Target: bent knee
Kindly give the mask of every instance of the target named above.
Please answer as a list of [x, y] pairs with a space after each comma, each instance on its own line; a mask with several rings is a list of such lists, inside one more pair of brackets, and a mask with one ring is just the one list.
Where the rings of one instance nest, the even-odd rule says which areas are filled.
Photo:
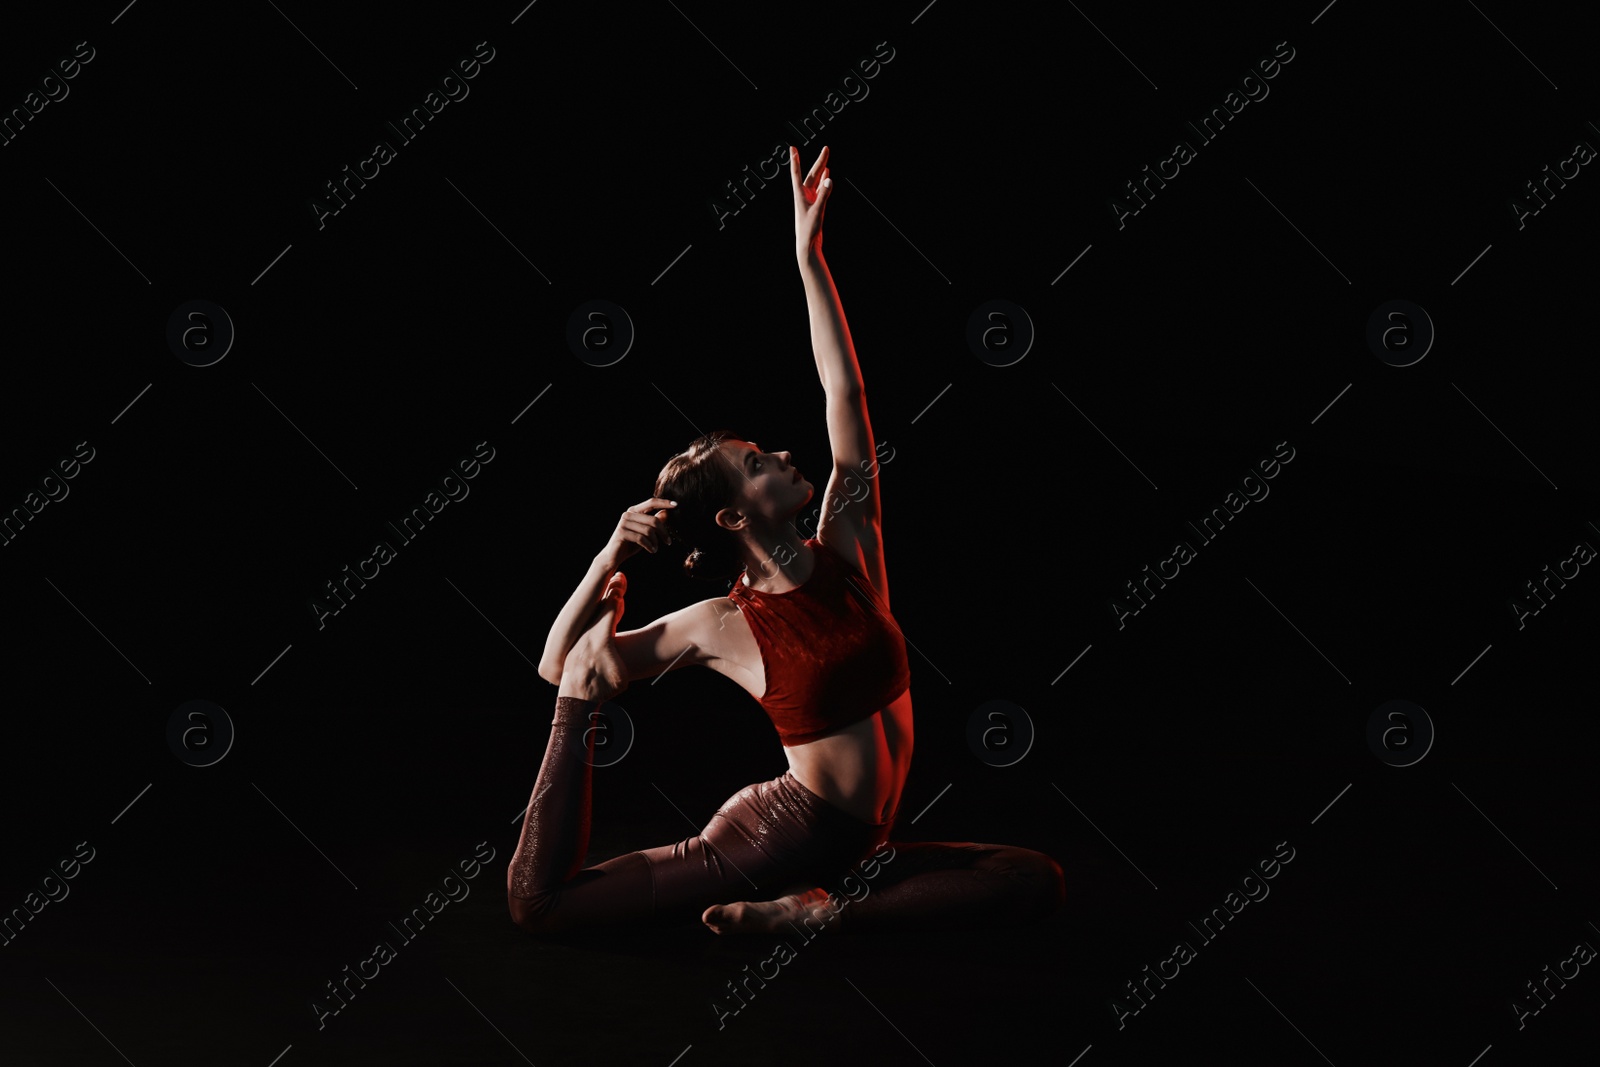
[[1043, 853], [1035, 853], [1038, 857], [1041, 901], [1041, 915], [1050, 915], [1065, 906], [1065, 882], [1063, 869], [1054, 859]]
[[996, 857], [998, 870], [1010, 877], [1017, 887], [1021, 908], [1033, 917], [1042, 918], [1051, 914], [1063, 907], [1065, 902], [1065, 882], [1063, 869], [1052, 857], [1039, 851], [1007, 846]]
[[544, 934], [557, 932], [563, 926], [557, 918], [554, 906], [558, 895], [553, 891], [526, 898], [508, 895], [508, 906], [512, 922], [521, 929], [531, 934]]

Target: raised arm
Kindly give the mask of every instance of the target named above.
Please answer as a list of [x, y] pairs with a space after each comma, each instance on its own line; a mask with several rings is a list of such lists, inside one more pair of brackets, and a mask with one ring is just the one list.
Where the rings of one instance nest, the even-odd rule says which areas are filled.
[[881, 545], [881, 506], [875, 446], [866, 404], [864, 383], [839, 296], [822, 251], [822, 221], [833, 187], [827, 166], [828, 150], [825, 146], [808, 174], [802, 181], [798, 151], [791, 146], [791, 171], [796, 213], [796, 254], [807, 300], [813, 352], [824, 393], [833, 469], [823, 499], [819, 538], [859, 564], [887, 602], [888, 596]]
[[805, 290], [814, 358], [827, 401], [828, 430], [835, 466], [857, 467], [873, 456], [873, 444], [865, 405], [863, 379], [837, 290], [822, 251], [824, 214], [833, 189], [827, 165], [828, 150], [825, 146], [805, 179], [801, 179], [798, 151], [791, 146], [791, 175], [794, 188], [796, 216], [796, 255]]

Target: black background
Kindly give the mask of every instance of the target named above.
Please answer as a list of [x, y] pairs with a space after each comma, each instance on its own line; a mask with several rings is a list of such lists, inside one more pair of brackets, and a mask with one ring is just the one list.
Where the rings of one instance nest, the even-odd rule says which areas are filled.
[[[6, 626], [3, 910], [86, 840], [96, 858], [0, 952], [4, 1063], [797, 1063], [1148, 1062], [1222, 1055], [1237, 1063], [1538, 1063], [1592, 1042], [1598, 979], [1586, 968], [1521, 1029], [1511, 1006], [1529, 980], [1600, 936], [1593, 826], [1595, 594], [1587, 567], [1519, 630], [1510, 597], [1599, 533], [1591, 452], [1594, 180], [1585, 168], [1520, 230], [1510, 200], [1596, 132], [1589, 44], [1560, 15], [1461, 3], [1414, 12], [1360, 1], [1174, 9], [1009, 5], [574, 5], [547, 1], [527, 8], [70, 5], [6, 13], [0, 105], [10, 110], [83, 39], [97, 55], [0, 153], [8, 206], [2, 506], [8, 513], [81, 440], [96, 456], [0, 553]], [[876, 438], [895, 449], [881, 479], [894, 612], [910, 641], [918, 740], [897, 839], [1009, 842], [1051, 853], [1066, 871], [1069, 908], [1043, 924], [1000, 933], [951, 930], [818, 941], [720, 1031], [709, 1002], [772, 946], [720, 940], [695, 923], [544, 945], [511, 926], [499, 888], [545, 743], [554, 691], [533, 669], [552, 619], [617, 521], [696, 432], [724, 426], [783, 449], [820, 485], [828, 444], [793, 245], [792, 194], [783, 175], [719, 223], [711, 200], [783, 142], [832, 156], [825, 248], [859, 352]], [[710, 671], [680, 671], [620, 695], [639, 733], [626, 759], [597, 772], [591, 860], [680, 839], [740, 787], [784, 771], [776, 735], [753, 700]], [[496, 457], [394, 562], [320, 629], [310, 602], [481, 440]], [[1281, 841], [1296, 851], [1260, 900], [1121, 1028], [1110, 1003]], [[472, 887], [319, 1031], [309, 1004], [482, 841], [495, 853]], [[1268, 87], [1121, 229], [1109, 203], [1282, 40], [1295, 50]], [[309, 204], [482, 40], [496, 53], [453, 103], [320, 229]], [[1110, 601], [1283, 441], [1295, 459], [1121, 630]], [[1026, 708], [1038, 737], [1018, 765], [989, 768], [966, 747], [967, 716], [993, 698]], [[167, 317], [191, 298], [224, 306], [238, 333], [226, 359], [196, 369], [166, 346]], [[166, 744], [168, 716], [194, 698], [225, 707], [238, 735], [221, 763], [187, 767]], [[1025, 307], [1038, 336], [1020, 363], [992, 367], [966, 346], [968, 315], [996, 297]], [[1438, 337], [1421, 363], [1390, 367], [1365, 342], [1372, 309], [1398, 298], [1426, 308]], [[595, 368], [567, 347], [568, 316], [592, 298], [625, 307], [638, 336], [620, 363]], [[1385, 766], [1365, 741], [1372, 709], [1397, 698], [1425, 707], [1437, 737], [1415, 765]], [[631, 559], [626, 629], [708, 594], [666, 555]], [[788, 130], [884, 40], [894, 56], [810, 144]]]

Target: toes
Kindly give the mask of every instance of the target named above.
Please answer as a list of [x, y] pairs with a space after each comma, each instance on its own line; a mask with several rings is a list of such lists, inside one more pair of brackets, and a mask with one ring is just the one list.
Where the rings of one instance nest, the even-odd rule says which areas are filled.
[[613, 612], [616, 619], [620, 619], [624, 609], [624, 599], [627, 587], [627, 578], [619, 572], [610, 579], [603, 595], [601, 606], [602, 612]]
[[720, 935], [732, 926], [732, 921], [731, 909], [723, 905], [714, 905], [707, 908], [702, 916], [703, 923]]

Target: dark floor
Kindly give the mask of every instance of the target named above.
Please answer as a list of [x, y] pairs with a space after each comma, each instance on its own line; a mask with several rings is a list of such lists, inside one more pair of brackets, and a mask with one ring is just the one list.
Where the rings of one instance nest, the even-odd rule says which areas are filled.
[[[78, 818], [95, 855], [4, 951], [8, 1064], [101, 1063], [114, 1046], [133, 1063], [266, 1062], [291, 1045], [294, 1063], [673, 1063], [812, 1063], [846, 1049], [873, 1062], [955, 1064], [1074, 1056], [1093, 1045], [1095, 1060], [1132, 1063], [1225, 1051], [1235, 1063], [1309, 1062], [1307, 1038], [1332, 1062], [1405, 1063], [1517, 1041], [1527, 1063], [1579, 1036], [1591, 1015], [1583, 980], [1518, 1033], [1507, 1005], [1517, 986], [1597, 935], [1565, 910], [1595, 879], [1587, 853], [1560, 848], [1585, 836], [1580, 813], [1593, 802], [1576, 759], [1539, 788], [1543, 822], [1526, 818], [1529, 802], [1481, 780], [1475, 766], [1412, 776], [1381, 765], [1338, 767], [1238, 760], [1231, 776], [1155, 753], [1120, 795], [1104, 788], [1091, 764], [1067, 793], [1022, 768], [954, 768], [950, 788], [902, 839], [1000, 840], [1048, 851], [1067, 871], [1069, 908], [1047, 921], [1017, 928], [817, 937], [731, 1015], [727, 987], [774, 954], [777, 937], [719, 938], [694, 920], [540, 941], [510, 925], [501, 888], [518, 827], [488, 799], [520, 792], [497, 782], [510, 753], [485, 750], [478, 784], [394, 762], [392, 797], [383, 800], [356, 778], [315, 806], [304, 789], [321, 766], [266, 783], [227, 779], [200, 791], [193, 768], [175, 766], [114, 825]], [[688, 812], [714, 808], [716, 766], [696, 773], [637, 753], [598, 773], [592, 860], [677, 837], [680, 816], [659, 798], [653, 780]], [[395, 928], [462, 859], [494, 855], [409, 942]], [[1290, 855], [1210, 943], [1193, 931], [1256, 863]], [[319, 1026], [311, 1001], [337, 1006], [324, 990], [382, 942], [396, 954]], [[1138, 1012], [1123, 988], [1169, 957], [1180, 940], [1196, 953]], [[532, 736], [532, 717], [487, 710], [470, 714], [473, 735]], [[1536, 870], [1445, 779], [1460, 779], [1540, 863]], [[906, 809], [914, 816], [944, 785], [915, 772]]]

